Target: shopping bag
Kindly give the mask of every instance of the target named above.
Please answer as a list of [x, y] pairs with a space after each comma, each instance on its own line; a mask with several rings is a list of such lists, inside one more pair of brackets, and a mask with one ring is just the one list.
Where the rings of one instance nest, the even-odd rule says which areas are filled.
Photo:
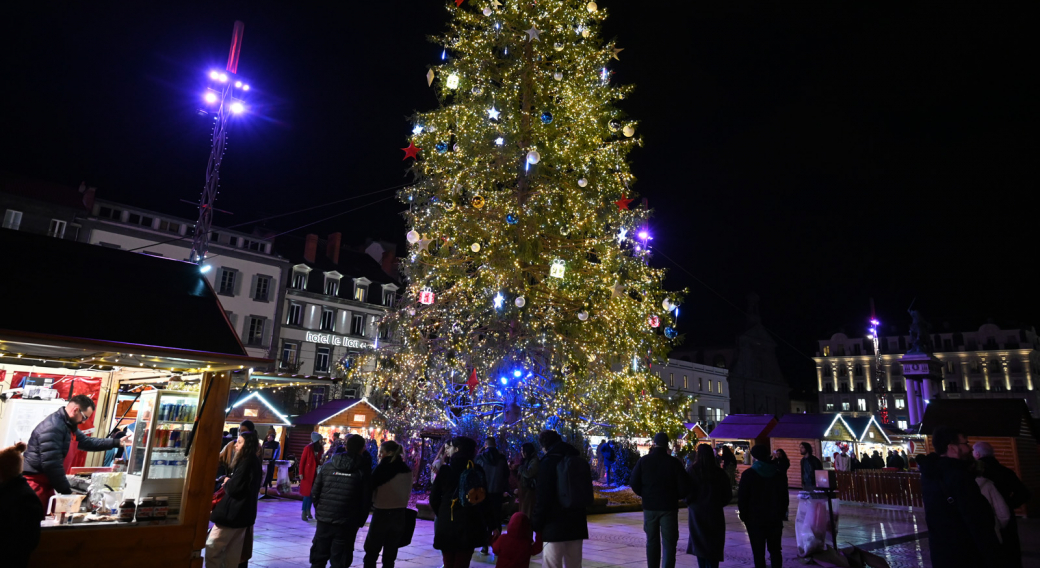
[[406, 509], [403, 529], [398, 547], [402, 548], [411, 544], [416, 524], [417, 514], [417, 510], [410, 509]]
[[807, 557], [815, 552], [824, 550], [826, 546], [826, 535], [829, 524], [829, 516], [827, 506], [827, 501], [804, 491], [799, 493], [799, 504], [796, 515], [795, 526], [795, 534], [799, 557]]

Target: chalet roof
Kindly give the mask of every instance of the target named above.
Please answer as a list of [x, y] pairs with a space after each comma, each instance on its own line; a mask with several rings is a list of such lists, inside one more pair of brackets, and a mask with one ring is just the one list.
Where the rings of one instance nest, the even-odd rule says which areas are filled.
[[775, 416], [771, 414], [731, 414], [723, 419], [708, 436], [712, 439], [725, 439], [746, 440], [755, 439], [769, 434], [777, 424]]
[[843, 415], [842, 418], [850, 428], [854, 436], [857, 440], [862, 441], [866, 438], [868, 430], [873, 423], [886, 439], [886, 441], [891, 442], [889, 435], [889, 431], [882, 427], [879, 420], [873, 415], [860, 416], [847, 416]]
[[175, 260], [0, 228], [0, 244], [8, 270], [0, 283], [0, 297], [7, 299], [0, 322], [0, 329], [57, 338], [162, 348], [245, 357], [246, 352], [219, 303], [216, 294], [196, 265]]
[[820, 439], [825, 438], [832, 425], [839, 421], [843, 422], [850, 432], [855, 432], [843, 418], [841, 414], [835, 413], [827, 414], [785, 414], [779, 421], [777, 426], [767, 435], [771, 438]]
[[358, 404], [365, 404], [382, 413], [365, 399], [348, 398], [331, 401], [309, 412], [299, 416], [293, 420], [294, 424], [299, 425], [315, 425], [320, 424], [336, 415], [341, 413]]
[[1024, 399], [938, 399], [930, 402], [927, 406], [921, 425], [921, 434], [931, 435], [935, 428], [942, 425], [955, 426], [963, 430], [966, 436], [1016, 437], [1021, 435], [1037, 438], [1033, 425], [1033, 418]]

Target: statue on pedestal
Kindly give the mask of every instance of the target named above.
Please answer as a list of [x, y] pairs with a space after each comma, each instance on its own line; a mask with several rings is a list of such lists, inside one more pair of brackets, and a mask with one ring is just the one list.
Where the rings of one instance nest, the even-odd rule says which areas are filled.
[[932, 353], [931, 336], [932, 327], [924, 318], [919, 311], [911, 308], [908, 312], [912, 318], [912, 322], [909, 331], [910, 335], [911, 345], [907, 353], [917, 353], [930, 355]]

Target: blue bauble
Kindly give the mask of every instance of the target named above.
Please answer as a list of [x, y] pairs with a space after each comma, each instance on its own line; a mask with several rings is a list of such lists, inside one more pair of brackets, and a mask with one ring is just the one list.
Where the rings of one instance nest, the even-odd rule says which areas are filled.
[[437, 152], [442, 153], [443, 153], [447, 152], [448, 148], [448, 144], [445, 142], [438, 142], [435, 147]]
[[669, 326], [664, 329], [664, 334], [667, 338], [671, 339], [675, 338], [678, 334], [676, 330], [673, 328]]
[[552, 122], [553, 118], [553, 116], [550, 112], [546, 111], [541, 114], [541, 119], [544, 124], [548, 124]]
[[506, 217], [507, 224], [514, 225], [518, 223], [518, 218], [514, 215], [509, 213]]

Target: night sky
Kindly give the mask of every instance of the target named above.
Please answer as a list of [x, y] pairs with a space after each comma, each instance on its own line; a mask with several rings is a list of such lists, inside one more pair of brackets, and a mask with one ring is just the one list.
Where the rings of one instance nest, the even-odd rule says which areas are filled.
[[[732, 1], [660, 2], [601, 0], [612, 13], [606, 35], [626, 49], [612, 65], [614, 80], [638, 85], [623, 107], [640, 125], [645, 146], [632, 154], [637, 191], [655, 208], [656, 264], [672, 269], [665, 286], [690, 289], [679, 321], [689, 347], [730, 344], [742, 327], [747, 293], [759, 293], [764, 323], [782, 340], [778, 352], [788, 380], [799, 388], [813, 383], [815, 342], [837, 331], [862, 335], [873, 296], [887, 333], [907, 333], [907, 307], [913, 299], [935, 325], [971, 331], [992, 317], [997, 324], [1034, 326], [1040, 318], [1036, 275], [1036, 85], [1027, 15], [1021, 7], [823, 4]], [[214, 7], [24, 3], [7, 19], [4, 50], [8, 103], [3, 113], [3, 171], [78, 186], [84, 180], [106, 198], [191, 218], [202, 186], [212, 120], [196, 114], [207, 70], [224, 67], [234, 19], [247, 23], [239, 73], [253, 85], [250, 116], [233, 125], [217, 207], [235, 213], [215, 220], [226, 227], [404, 184], [402, 154], [411, 126], [404, 117], [437, 104], [424, 76], [441, 51], [425, 38], [444, 29], [446, 0], [388, 0], [376, 2], [325, 3], [326, 7], [227, 2]], [[384, 192], [265, 222], [265, 228], [284, 231], [365, 206], [296, 233], [342, 231], [347, 242], [372, 237], [405, 242], [399, 204]]]

